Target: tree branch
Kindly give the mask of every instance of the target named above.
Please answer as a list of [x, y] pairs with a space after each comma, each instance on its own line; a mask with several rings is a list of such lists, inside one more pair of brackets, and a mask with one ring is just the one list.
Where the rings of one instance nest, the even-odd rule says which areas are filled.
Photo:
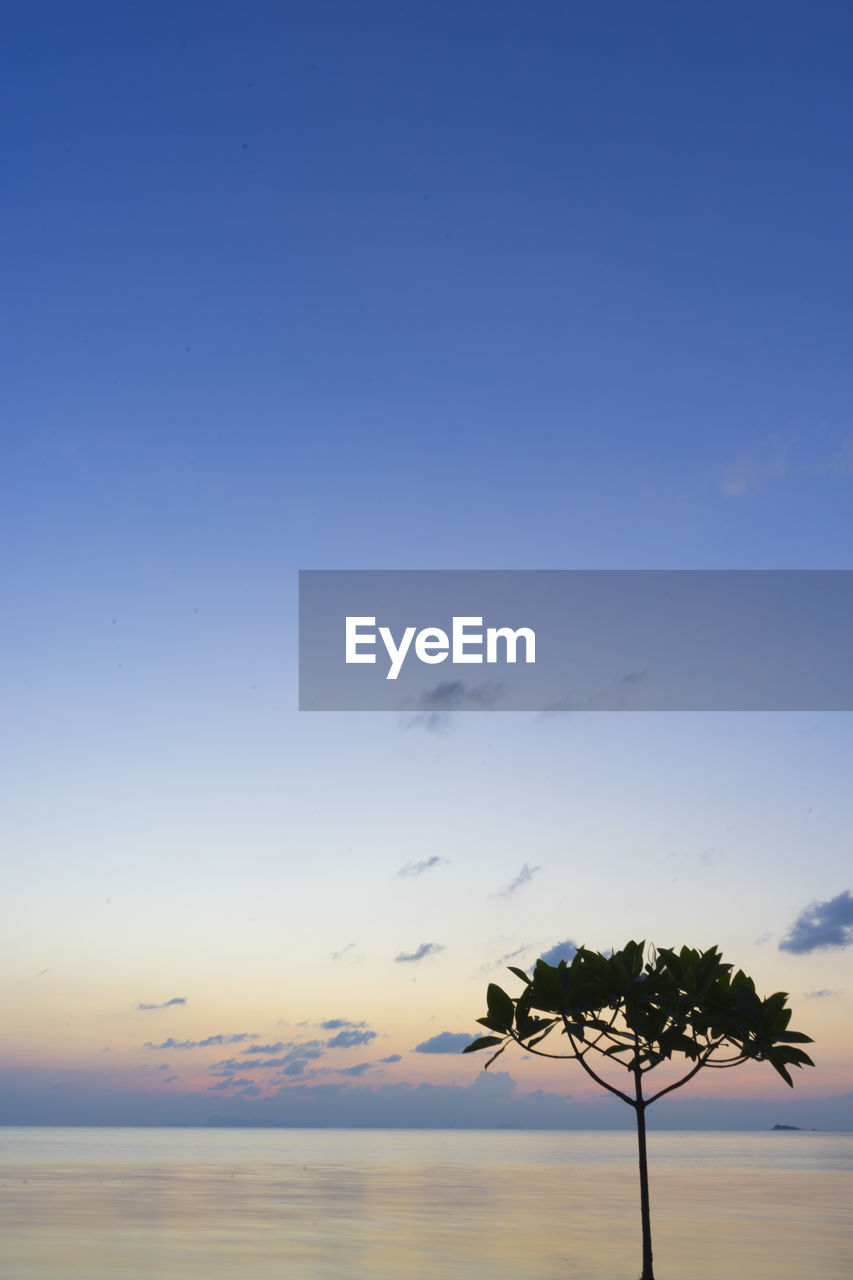
[[[621, 1009], [621, 1004], [617, 1004], [614, 1010], [607, 1027], [599, 1032], [595, 1039], [590, 1041], [584, 1041], [584, 1049], [578, 1052], [578, 1060], [583, 1059], [590, 1050], [595, 1049], [604, 1056], [606, 1051], [598, 1048], [599, 1041], [606, 1036], [614, 1044], [619, 1045], [620, 1049], [630, 1049], [629, 1045], [620, 1044], [618, 1037], [626, 1036], [627, 1032], [614, 1031], [613, 1026]], [[571, 1036], [566, 1015], [562, 1013], [562, 1018], [564, 1025], [564, 1033]], [[608, 1055], [614, 1058], [615, 1055]]]
[[592, 1079], [601, 1087], [617, 1096], [631, 1106], [636, 1108], [636, 1102], [628, 1095], [609, 1083], [597, 1074], [589, 1065], [585, 1060], [583, 1055], [578, 1052], [572, 1033], [567, 1031], [570, 1041], [575, 1051], [575, 1056], [583, 1068]]
[[536, 1048], [532, 1048], [528, 1045], [510, 1028], [509, 1034], [510, 1038], [527, 1052], [537, 1056], [561, 1060], [572, 1060], [577, 1057], [577, 1053], [569, 1054], [559, 1054], [549, 1053]]
[[708, 1061], [714, 1050], [723, 1042], [724, 1037], [708, 1048], [704, 1056], [700, 1056], [693, 1068], [684, 1077], [661, 1090], [647, 1099], [647, 1106], [661, 1097], [681, 1087], [691, 1079], [704, 1067], [709, 1064]]

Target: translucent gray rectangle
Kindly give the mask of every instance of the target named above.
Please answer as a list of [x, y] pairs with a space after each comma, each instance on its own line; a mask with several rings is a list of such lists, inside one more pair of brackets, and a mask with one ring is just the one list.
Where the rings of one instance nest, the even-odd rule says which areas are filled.
[[381, 710], [403, 712], [513, 710], [542, 711], [853, 710], [853, 571], [675, 570], [494, 570], [312, 570], [299, 573], [300, 710]]

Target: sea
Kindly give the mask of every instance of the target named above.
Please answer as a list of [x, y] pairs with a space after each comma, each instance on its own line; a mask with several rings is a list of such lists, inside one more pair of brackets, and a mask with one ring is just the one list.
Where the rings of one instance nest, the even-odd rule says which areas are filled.
[[[74, 1128], [2, 1127], [0, 1131], [0, 1277], [10, 1280], [404, 1280], [635, 1280], [642, 1268], [635, 1136], [629, 1131], [566, 1131]], [[664, 1132], [648, 1135], [655, 1280], [849, 1280], [853, 1273], [853, 1132]]]

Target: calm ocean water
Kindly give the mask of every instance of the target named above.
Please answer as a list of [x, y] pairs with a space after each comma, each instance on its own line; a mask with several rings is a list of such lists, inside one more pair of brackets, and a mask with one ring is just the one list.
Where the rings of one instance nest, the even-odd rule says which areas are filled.
[[[634, 1136], [628, 1132], [542, 1132], [351, 1130], [217, 1130], [0, 1128], [0, 1275], [5, 1280], [191, 1280], [268, 1280], [401, 1280], [401, 1276], [426, 1280], [636, 1280], [641, 1264]], [[853, 1273], [853, 1133], [651, 1133], [650, 1138], [653, 1226], [657, 1280], [848, 1280]]]

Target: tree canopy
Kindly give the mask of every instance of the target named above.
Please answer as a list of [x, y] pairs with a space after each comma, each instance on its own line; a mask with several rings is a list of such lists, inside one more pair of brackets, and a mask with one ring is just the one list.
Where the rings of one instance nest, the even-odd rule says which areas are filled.
[[[682, 1054], [693, 1066], [680, 1080], [643, 1099], [645, 1106], [685, 1083], [702, 1068], [730, 1068], [749, 1060], [767, 1061], [790, 1086], [794, 1085], [789, 1068], [815, 1064], [798, 1045], [811, 1042], [809, 1036], [789, 1029], [791, 1014], [785, 991], [761, 999], [751, 978], [723, 961], [716, 946], [703, 952], [683, 945], [680, 950], [650, 947], [650, 959], [645, 960], [646, 943], [631, 941], [619, 950], [604, 954], [580, 947], [569, 963], [562, 959], [557, 966], [538, 960], [532, 978], [514, 966], [509, 969], [525, 986], [520, 996], [512, 997], [494, 983], [487, 990], [487, 1015], [477, 1021], [495, 1034], [478, 1038], [465, 1048], [464, 1053], [500, 1046], [485, 1065], [489, 1066], [513, 1041], [538, 1056], [576, 1059], [600, 1084], [633, 1106], [638, 1101], [593, 1072], [589, 1058], [609, 1059], [634, 1073], [646, 1074], [660, 1064]], [[569, 1043], [558, 1054], [538, 1047], [556, 1029]]]

